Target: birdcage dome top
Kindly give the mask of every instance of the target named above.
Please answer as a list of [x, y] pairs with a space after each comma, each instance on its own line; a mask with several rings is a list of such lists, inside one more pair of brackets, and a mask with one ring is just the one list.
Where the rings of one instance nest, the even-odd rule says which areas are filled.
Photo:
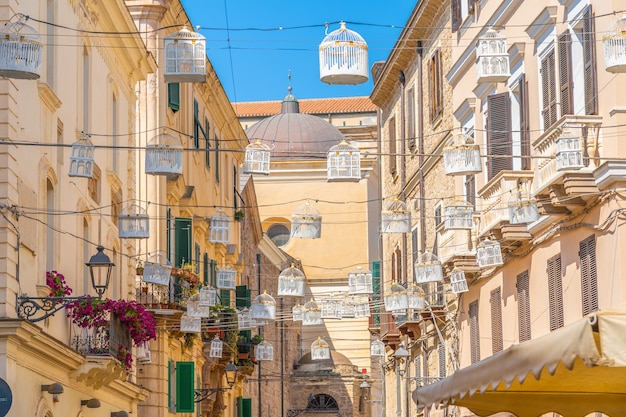
[[123, 209], [121, 213], [122, 216], [137, 215], [142, 216], [146, 215], [147, 217], [147, 211], [142, 207], [136, 204], [131, 204]]
[[5, 25], [0, 28], [0, 34], [1, 34], [10, 39], [18, 39], [23, 42], [37, 43], [41, 43], [41, 37], [37, 31], [32, 27], [26, 24], [21, 17], [18, 21], [5, 24]]
[[257, 296], [252, 302], [252, 304], [263, 305], [276, 305], [276, 302], [274, 298], [266, 292], [264, 292], [264, 293]]
[[329, 149], [329, 153], [337, 152], [338, 153], [348, 153], [359, 152], [358, 148], [352, 145], [351, 145], [344, 139], [338, 144], [334, 146]]
[[295, 216], [319, 216], [320, 214], [319, 210], [307, 201], [306, 203], [301, 205], [297, 207], [293, 214]]
[[255, 141], [246, 146], [246, 150], [253, 150], [266, 151], [270, 151], [270, 147], [262, 142], [260, 139], [255, 139]]
[[354, 275], [369, 274], [373, 273], [370, 270], [359, 265], [360, 266], [357, 266], [350, 271], [349, 275]]
[[163, 132], [153, 137], [148, 143], [146, 147], [153, 148], [169, 148], [182, 149], [183, 148], [179, 139], [176, 137], [167, 133], [168, 132]]
[[290, 267], [282, 271], [279, 275], [279, 279], [289, 279], [293, 280], [304, 281], [305, 280], [305, 276], [303, 272], [297, 268], [292, 264]]
[[195, 32], [191, 31], [185, 26], [180, 31], [172, 33], [168, 35], [163, 39], [167, 40], [203, 40], [206, 38], [202, 34]]
[[318, 335], [318, 338], [312, 343], [311, 348], [327, 348], [330, 346], [329, 343], [322, 339]]
[[420, 296], [424, 297], [427, 295], [426, 294], [422, 287], [414, 283], [410, 286], [410, 293], [415, 296]]
[[474, 144], [474, 140], [471, 135], [469, 135], [463, 132], [458, 132], [453, 134], [449, 140], [446, 147], [444, 148], [444, 152], [452, 149], [461, 148], [468, 146], [477, 146]]
[[419, 256], [417, 264], [430, 264], [437, 263], [439, 258], [435, 255], [429, 252], [424, 252]]
[[489, 28], [481, 38], [486, 39], [504, 39], [504, 35], [503, 37], [499, 32], [492, 28]]
[[398, 199], [394, 199], [394, 200], [390, 202], [387, 206], [386, 211], [390, 212], [399, 213], [403, 213], [407, 211], [407, 204], [402, 201]]
[[321, 311], [317, 303], [312, 299], [310, 300], [304, 304], [303, 309], [306, 311]]
[[406, 294], [406, 289], [401, 284], [397, 283], [393, 283], [390, 288], [390, 295], [397, 295]]
[[472, 204], [468, 202], [461, 197], [456, 197], [453, 202], [454, 203], [450, 204], [450, 207], [472, 207]]
[[352, 42], [358, 45], [362, 45], [363, 47], [367, 48], [367, 44], [362, 36], [358, 33], [354, 31], [346, 28], [346, 23], [342, 21], [340, 24], [340, 28], [331, 32], [322, 40], [321, 47], [327, 43], [344, 42]]
[[607, 30], [604, 35], [603, 40], [614, 38], [626, 38], [626, 12], [616, 21], [608, 26]]

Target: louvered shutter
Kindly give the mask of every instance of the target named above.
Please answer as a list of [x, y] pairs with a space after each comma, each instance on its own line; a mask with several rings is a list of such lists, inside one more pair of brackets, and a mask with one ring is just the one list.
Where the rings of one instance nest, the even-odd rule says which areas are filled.
[[203, 258], [203, 285], [208, 286], [210, 283], [210, 265], [208, 253], [204, 253]]
[[[414, 265], [417, 262], [419, 254], [418, 247], [418, 233], [417, 228], [416, 228], [412, 230], [411, 235], [411, 241], [412, 261]], [[411, 268], [413, 269], [413, 273], [415, 274], [415, 268]], [[414, 278], [415, 280], [415, 276], [414, 274]]]
[[182, 267], [184, 263], [192, 263], [192, 219], [188, 218], [175, 218], [175, 255], [174, 266], [178, 267]]
[[589, 4], [583, 15], [583, 50], [584, 70], [585, 104], [585, 113], [589, 115], [592, 114], [597, 114], [598, 110], [597, 87], [597, 72], [595, 42], [595, 24], [591, 6]]
[[531, 338], [530, 310], [529, 295], [529, 275], [527, 270], [521, 274], [517, 276], [517, 296], [518, 306], [519, 328], [519, 342], [530, 340]]
[[567, 31], [558, 36], [558, 48], [559, 70], [560, 93], [561, 107], [561, 116], [574, 114], [572, 89], [571, 56], [571, 36], [569, 31]]
[[475, 363], [480, 361], [480, 336], [478, 314], [478, 302], [477, 300], [470, 303], [469, 308], [470, 343], [471, 359], [471, 363]]
[[490, 179], [503, 170], [508, 170], [512, 169], [512, 155], [511, 132], [510, 101], [509, 93], [505, 92], [488, 96], [488, 117], [487, 121], [488, 129], [487, 135], [488, 147], [488, 170]]
[[397, 173], [396, 162], [396, 121], [395, 116], [389, 120], [388, 130], [389, 138], [389, 173], [393, 176]]
[[422, 349], [423, 367], [422, 365], [423, 371], [423, 376], [427, 379], [429, 375], [428, 356], [428, 339], [424, 339], [422, 343]]
[[492, 323], [491, 327], [492, 331], [492, 353], [494, 354], [503, 350], [503, 334], [502, 323], [501, 292], [501, 288], [499, 287], [491, 291], [490, 301], [491, 305], [491, 317]]
[[249, 398], [238, 397], [237, 399], [238, 409], [238, 417], [252, 417], [252, 400], [253, 399]]
[[556, 122], [557, 118], [556, 80], [555, 69], [555, 53], [552, 49], [544, 58], [541, 62], [542, 94], [543, 110], [542, 110], [544, 126], [544, 130], [547, 129]]
[[585, 315], [598, 310], [598, 296], [597, 277], [596, 254], [596, 245], [595, 236], [591, 236], [580, 242], [579, 251], [581, 275], [582, 314]]
[[549, 305], [550, 327], [550, 331], [563, 327], [564, 323], [563, 316], [563, 295], [561, 269], [561, 256], [557, 255], [549, 259], [547, 271], [548, 275], [549, 295]]
[[416, 355], [414, 359], [414, 369], [415, 375], [418, 379], [418, 386], [419, 386], [423, 385], [419, 382], [419, 378], [423, 377], [422, 376], [422, 370], [421, 365], [422, 355]]
[[195, 378], [194, 373], [194, 362], [176, 362], [176, 413], [194, 412], [194, 382]]
[[455, 32], [460, 26], [462, 22], [461, 7], [461, 5], [460, 0], [451, 0], [450, 7], [451, 5], [451, 17], [452, 23], [451, 21], [452, 29], [451, 27], [452, 32]]
[[406, 113], [407, 131], [408, 147], [410, 151], [414, 151], [416, 146], [415, 114], [415, 92], [414, 88], [410, 88], [407, 93], [406, 104]]
[[220, 291], [220, 295], [221, 305], [228, 308], [231, 307], [231, 290], [225, 289], [221, 289]]
[[168, 106], [174, 113], [180, 109], [180, 87], [179, 83], [168, 83]]
[[372, 313], [371, 322], [375, 328], [380, 326], [380, 313], [382, 302], [382, 298], [380, 276], [380, 261], [372, 261], [372, 284], [373, 288], [372, 303]]
[[519, 81], [520, 116], [520, 134], [522, 161], [521, 169], [526, 170], [531, 169], [531, 161], [530, 154], [531, 156], [530, 137], [529, 102], [528, 89], [528, 83], [525, 79], [525, 74], [522, 74]]
[[476, 204], [476, 189], [475, 174], [465, 176], [465, 191], [466, 201], [473, 206], [477, 205]]
[[250, 291], [246, 285], [237, 285], [236, 288], [236, 300], [235, 304], [237, 308], [242, 309], [251, 306], [250, 299]]

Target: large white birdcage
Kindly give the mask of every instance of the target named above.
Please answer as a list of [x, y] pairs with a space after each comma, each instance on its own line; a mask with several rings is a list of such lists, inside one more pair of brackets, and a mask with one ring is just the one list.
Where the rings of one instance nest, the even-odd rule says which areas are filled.
[[384, 302], [385, 310], [389, 312], [400, 311], [406, 310], [408, 307], [408, 301], [407, 292], [404, 286], [398, 283], [393, 283], [390, 288], [389, 292], [384, 296]]
[[343, 303], [343, 297], [327, 297], [322, 299], [320, 303], [321, 311], [321, 315], [322, 319], [342, 319]]
[[265, 292], [255, 297], [251, 304], [250, 311], [252, 319], [269, 320], [276, 320], [276, 302], [274, 298], [270, 295]]
[[217, 289], [233, 290], [237, 289], [236, 288], [236, 277], [237, 273], [235, 269], [230, 265], [226, 265], [225, 267], [218, 269], [217, 274]]
[[388, 204], [387, 208], [381, 212], [381, 233], [410, 233], [411, 219], [410, 212], [407, 208], [407, 204], [397, 198]]
[[372, 272], [368, 269], [364, 268], [359, 265], [351, 271], [348, 275], [348, 282], [349, 294], [369, 294], [373, 293], [373, 289]]
[[530, 186], [530, 182], [523, 182], [519, 181], [517, 190], [512, 190], [510, 196], [508, 204], [509, 220], [509, 224], [523, 224], [535, 222], [539, 217], [538, 205], [536, 200], [531, 195]]
[[415, 276], [415, 282], [419, 284], [428, 282], [443, 281], [443, 272], [441, 263], [437, 257], [433, 254], [428, 252], [423, 252], [414, 264]]
[[450, 205], [445, 207], [444, 212], [444, 222], [446, 230], [471, 230], [473, 223], [473, 213], [474, 207], [462, 198], [456, 198], [454, 202]]
[[311, 360], [319, 360], [330, 359], [330, 348], [329, 343], [319, 337], [311, 344]]
[[312, 205], [308, 200], [306, 203], [296, 208], [295, 212], [292, 214], [291, 229], [291, 236], [299, 238], [319, 238], [321, 235], [321, 225], [322, 217], [317, 208]]
[[217, 305], [217, 293], [216, 289], [208, 286], [204, 286], [200, 288], [199, 293], [200, 294], [199, 299], [200, 306], [204, 306], [211, 307]]
[[253, 143], [251, 143], [246, 147], [243, 170], [245, 174], [252, 174], [257, 173], [266, 175], [270, 173], [270, 161], [271, 151], [270, 147], [264, 144], [257, 138]]
[[411, 284], [407, 292], [408, 306], [409, 309], [422, 310], [426, 307], [426, 294], [423, 289], [419, 286], [415, 284]]
[[359, 181], [361, 177], [360, 166], [360, 152], [358, 148], [349, 144], [343, 139], [341, 143], [330, 148], [327, 155], [327, 177], [328, 181]]
[[479, 83], [486, 82], [500, 82], [507, 81], [510, 76], [509, 59], [506, 38], [498, 33], [495, 29], [490, 28], [478, 40], [476, 48], [476, 64], [478, 80]]
[[273, 346], [269, 343], [264, 341], [255, 346], [255, 359], [258, 361], [273, 361]]
[[145, 156], [145, 170], [146, 174], [155, 175], [178, 175], [182, 174], [183, 157], [182, 152], [183, 148], [179, 139], [165, 132], [162, 132], [151, 139], [146, 147]]
[[172, 266], [171, 262], [163, 254], [156, 254], [151, 256], [150, 256], [144, 265], [144, 269], [142, 277], [143, 282], [161, 285], [169, 285], [171, 276]]
[[503, 264], [502, 252], [501, 251], [500, 244], [487, 238], [478, 244], [476, 250], [477, 263], [480, 268], [486, 268], [499, 266]]
[[473, 137], [465, 133], [459, 132], [451, 137], [447, 145], [442, 152], [443, 156], [445, 175], [469, 175], [481, 172], [482, 168], [481, 162], [480, 149], [479, 145], [475, 144]]
[[298, 321], [302, 322], [304, 313], [304, 308], [302, 305], [298, 304], [292, 307], [292, 321], [296, 322]]
[[210, 220], [209, 241], [215, 243], [228, 243], [230, 240], [230, 219], [225, 213], [222, 209], [218, 209], [215, 214], [211, 216]]
[[323, 324], [323, 320], [321, 316], [321, 309], [315, 301], [312, 299], [303, 305], [303, 312], [302, 325], [316, 325]]
[[68, 176], [74, 177], [93, 178], [94, 163], [94, 154], [95, 148], [90, 139], [90, 136], [83, 133], [79, 139], [72, 144]]
[[179, 31], [171, 34], [164, 38], [165, 63], [164, 76], [165, 83], [193, 82], [206, 82], [206, 40], [204, 36], [198, 33], [190, 31], [185, 27]]
[[193, 294], [187, 301], [187, 315], [191, 317], [197, 317], [206, 318], [210, 317], [211, 313], [210, 306], [202, 305], [199, 300], [199, 294]]
[[370, 346], [370, 355], [373, 357], [384, 357], [385, 355], [385, 344], [381, 341], [377, 339], [377, 340], [373, 341]]
[[291, 263], [291, 266], [280, 273], [278, 279], [278, 296], [285, 296], [302, 297], [304, 294], [305, 274]]
[[466, 292], [469, 290], [464, 271], [456, 267], [452, 271], [450, 275], [451, 291], [455, 294]]
[[223, 345], [224, 345], [223, 341], [219, 339], [218, 335], [215, 335], [210, 345], [210, 350], [209, 357], [212, 358], [221, 358], [223, 354]]
[[186, 333], [201, 333], [201, 317], [191, 317], [186, 314], [182, 314], [180, 321], [180, 331]]
[[149, 217], [145, 209], [137, 205], [133, 204], [124, 208], [118, 217], [119, 238], [130, 238], [141, 239], [149, 237]]
[[[613, 73], [621, 73], [626, 72], [626, 12], [618, 20], [609, 26], [603, 37], [604, 55], [605, 70]], [[592, 34], [585, 34], [585, 36], [592, 36]]]
[[0, 29], [0, 77], [19, 79], [39, 79], [41, 74], [41, 67], [43, 55], [43, 44], [41, 41], [41, 37], [35, 29], [25, 23], [24, 19], [21, 15], [17, 22], [7, 23]]
[[561, 134], [556, 140], [556, 159], [557, 171], [561, 171], [576, 170], [580, 169], [584, 166], [583, 161], [581, 142], [581, 138], [575, 134], [568, 128], [564, 128]]
[[253, 328], [252, 323], [251, 315], [249, 309], [245, 308], [237, 312], [238, 328], [240, 331], [243, 330], [250, 330]]
[[346, 28], [345, 22], [340, 22], [340, 28], [326, 35], [319, 46], [320, 78], [321, 81], [329, 84], [335, 84], [354, 85], [363, 83], [368, 80], [368, 48], [367, 44], [361, 35], [356, 32]]

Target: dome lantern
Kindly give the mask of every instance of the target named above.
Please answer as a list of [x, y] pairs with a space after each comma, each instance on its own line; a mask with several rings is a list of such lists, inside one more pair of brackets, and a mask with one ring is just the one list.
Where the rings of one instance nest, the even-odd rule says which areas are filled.
[[302, 325], [313, 325], [324, 324], [321, 316], [321, 310], [316, 302], [312, 299], [303, 305], [303, 310]]
[[311, 360], [321, 360], [330, 359], [330, 348], [329, 343], [319, 337], [311, 344]]
[[473, 223], [473, 206], [461, 198], [457, 198], [453, 204], [445, 207], [444, 211], [445, 223], [445, 230], [471, 230]]
[[476, 249], [476, 254], [478, 266], [481, 268], [486, 268], [499, 266], [503, 264], [501, 249], [499, 243], [491, 240], [487, 238], [479, 243]]
[[215, 214], [211, 216], [210, 221], [209, 241], [215, 243], [228, 243], [230, 240], [229, 231], [230, 233], [230, 220], [229, 218], [222, 209], [218, 209]]
[[137, 205], [131, 205], [122, 210], [122, 211], [118, 218], [119, 238], [130, 238], [141, 239], [149, 237], [149, 217], [145, 209]]
[[206, 40], [204, 36], [198, 33], [190, 31], [185, 27], [179, 31], [171, 34], [164, 38], [165, 61], [164, 80], [167, 83], [192, 82], [206, 82]]
[[458, 131], [450, 140], [448, 145], [444, 148], [443, 153], [444, 169], [446, 175], [469, 175], [481, 172], [482, 168], [480, 154], [480, 146], [474, 143], [474, 139], [469, 135]]
[[358, 181], [361, 179], [360, 164], [360, 152], [358, 148], [349, 144], [343, 139], [341, 143], [330, 148], [327, 155], [327, 178], [329, 182], [348, 181]]
[[396, 198], [387, 206], [386, 210], [381, 211], [381, 233], [409, 233], [411, 225], [411, 217], [409, 212], [405, 203]]
[[0, 30], [0, 77], [19, 79], [27, 79], [31, 80], [40, 78], [43, 53], [43, 46], [39, 33], [32, 27], [24, 23], [23, 17], [20, 17], [17, 22], [5, 24]]
[[362, 268], [361, 266], [357, 266], [348, 274], [348, 278], [349, 294], [369, 294], [373, 293], [372, 271]]
[[265, 292], [257, 296], [252, 302], [250, 309], [250, 314], [252, 319], [271, 320], [276, 320], [276, 302], [274, 298]]
[[351, 85], [361, 84], [368, 80], [368, 48], [367, 44], [360, 34], [346, 28], [345, 21], [340, 22], [340, 28], [328, 34], [323, 40], [319, 46], [320, 76], [321, 81], [328, 84]]
[[612, 73], [621, 73], [626, 72], [626, 13], [624, 13], [621, 18], [609, 26], [603, 37], [604, 53], [605, 70]]
[[489, 28], [484, 35], [479, 38], [476, 48], [476, 64], [478, 80], [479, 83], [486, 82], [502, 82], [507, 81], [510, 76], [509, 61], [506, 38], [498, 33], [495, 29]]
[[94, 152], [95, 148], [90, 139], [90, 136], [83, 133], [80, 138], [80, 139], [73, 143], [71, 149], [70, 163], [68, 176], [75, 177], [92, 178], [94, 167]]
[[270, 172], [270, 156], [271, 152], [270, 147], [262, 143], [260, 139], [256, 139], [254, 143], [249, 144], [245, 149], [245, 153], [243, 171], [246, 174], [255, 174], [255, 173], [268, 175]]
[[273, 361], [273, 347], [269, 342], [264, 341], [260, 343], [255, 347], [255, 359], [258, 361]]
[[291, 263], [291, 266], [280, 273], [278, 279], [278, 296], [287, 296], [302, 297], [304, 294], [305, 274]]
[[435, 255], [428, 252], [423, 252], [414, 264], [415, 274], [415, 282], [419, 284], [428, 282], [443, 281], [443, 272], [441, 263]]
[[390, 288], [389, 293], [384, 296], [384, 300], [385, 310], [389, 312], [394, 312], [403, 311], [408, 308], [408, 302], [407, 291], [401, 284], [397, 283], [393, 283]]
[[145, 173], [153, 175], [178, 175], [182, 174], [182, 163], [183, 165], [182, 147], [179, 139], [165, 132], [163, 132], [150, 140], [146, 147], [145, 156]]
[[306, 203], [296, 208], [295, 212], [292, 214], [291, 235], [292, 237], [305, 238], [319, 238], [321, 235], [321, 223], [322, 217], [317, 209], [308, 201]]

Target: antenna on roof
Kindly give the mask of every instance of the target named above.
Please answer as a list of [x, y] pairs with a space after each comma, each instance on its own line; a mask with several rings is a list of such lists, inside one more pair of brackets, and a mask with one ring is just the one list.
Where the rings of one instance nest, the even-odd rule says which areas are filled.
[[289, 69], [288, 72], [288, 92], [291, 93], [292, 89], [291, 82], [292, 78], [291, 73], [291, 69]]

